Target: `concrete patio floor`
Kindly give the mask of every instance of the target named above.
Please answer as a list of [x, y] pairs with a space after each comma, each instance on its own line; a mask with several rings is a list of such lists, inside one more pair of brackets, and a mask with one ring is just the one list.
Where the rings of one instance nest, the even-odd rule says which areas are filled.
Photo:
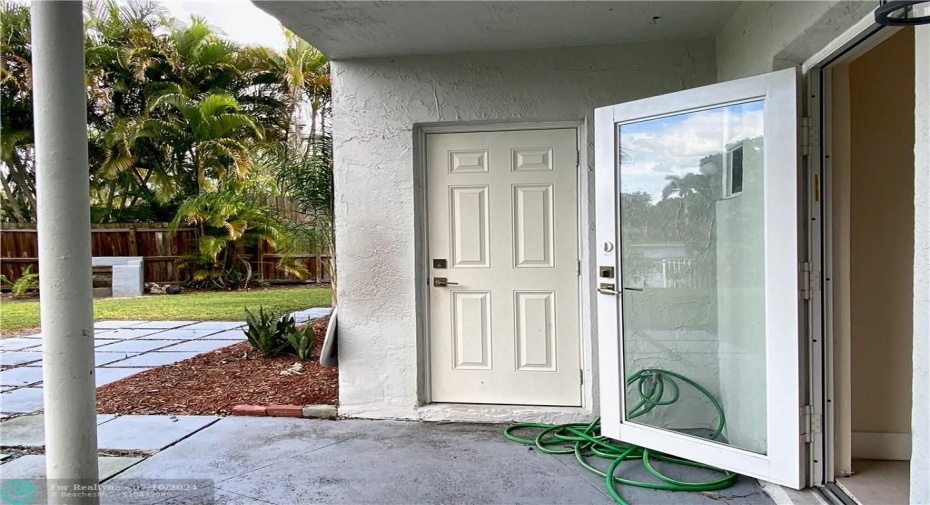
[[[176, 484], [195, 483], [197, 491], [174, 491], [158, 498], [113, 496], [100, 501], [106, 504], [302, 504], [306, 503], [401, 504], [491, 504], [514, 503], [537, 504], [612, 504], [602, 479], [582, 469], [571, 456], [552, 456], [503, 439], [500, 425], [445, 424], [359, 420], [324, 421], [304, 419], [231, 417], [209, 422], [153, 455], [136, 461], [124, 455], [121, 461], [105, 461], [109, 471], [103, 473], [106, 485], [125, 490], [151, 479], [169, 479]], [[621, 493], [632, 504], [772, 504], [755, 480], [741, 477], [735, 487], [717, 492], [697, 493], [674, 493], [622, 486]], [[34, 471], [39, 461], [32, 458], [14, 468], [15, 460], [0, 466], [3, 478], [37, 478], [19, 471], [20, 467]], [[667, 471], [676, 478], [697, 480], [713, 478], [713, 473], [680, 467]], [[647, 479], [641, 463], [628, 463], [622, 468], [626, 477]], [[101, 423], [100, 429], [121, 419]], [[113, 476], [114, 467], [124, 466]]]

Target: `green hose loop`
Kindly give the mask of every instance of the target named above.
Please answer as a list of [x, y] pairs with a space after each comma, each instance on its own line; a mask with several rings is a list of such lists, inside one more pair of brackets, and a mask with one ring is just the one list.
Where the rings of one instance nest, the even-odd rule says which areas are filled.
[[[600, 417], [590, 423], [572, 423], [557, 425], [538, 423], [521, 423], [510, 425], [504, 429], [504, 437], [511, 441], [536, 447], [540, 451], [547, 454], [573, 454], [582, 467], [603, 478], [609, 494], [619, 505], [629, 505], [622, 497], [617, 489], [618, 485], [624, 485], [663, 491], [714, 491], [730, 487], [736, 482], [737, 474], [707, 465], [675, 457], [630, 444], [616, 441], [600, 435]], [[679, 381], [691, 386], [710, 400], [717, 414], [717, 425], [709, 439], [716, 440], [725, 428], [726, 421], [722, 405], [707, 389], [690, 379], [674, 372], [658, 369], [643, 369], [627, 378], [626, 386], [640, 395], [638, 401], [629, 411], [626, 418], [633, 419], [660, 407], [672, 405], [680, 399]], [[712, 471], [721, 474], [720, 478], [704, 482], [683, 482], [668, 476], [657, 470], [653, 464], [653, 460]], [[660, 482], [648, 482], [626, 479], [616, 474], [622, 462], [639, 460], [644, 468]], [[599, 470], [587, 460], [592, 457], [612, 460], [606, 471]], [[519, 436], [513, 432], [523, 429], [535, 429], [540, 430], [533, 439]]]

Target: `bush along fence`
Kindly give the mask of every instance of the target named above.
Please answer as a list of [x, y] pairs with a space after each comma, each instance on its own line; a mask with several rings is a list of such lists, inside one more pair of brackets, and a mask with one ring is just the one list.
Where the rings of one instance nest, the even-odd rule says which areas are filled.
[[[144, 282], [165, 283], [178, 283], [186, 281], [190, 275], [189, 268], [178, 261], [197, 252], [199, 233], [197, 228], [179, 228], [173, 235], [168, 232], [168, 223], [133, 223], [129, 224], [92, 224], [92, 255], [96, 257], [117, 256], [140, 256], [144, 258]], [[38, 261], [38, 237], [34, 224], [1, 222], [0, 227], [0, 273], [12, 281], [21, 277], [26, 269], [31, 267], [31, 273], [40, 272]], [[310, 274], [307, 280], [302, 281], [275, 266], [281, 255], [275, 253], [274, 249], [266, 244], [241, 248], [239, 254], [251, 263], [257, 278], [272, 283], [329, 283], [328, 268], [330, 260], [328, 254], [318, 253], [292, 256], [304, 265]]]

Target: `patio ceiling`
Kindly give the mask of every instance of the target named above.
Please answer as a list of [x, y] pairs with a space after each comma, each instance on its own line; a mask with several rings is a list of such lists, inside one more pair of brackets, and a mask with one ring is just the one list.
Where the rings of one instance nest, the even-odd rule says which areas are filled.
[[283, 24], [333, 59], [455, 53], [604, 44], [642, 41], [714, 37], [740, 3], [733, 1], [619, 1], [557, 2], [518, 1], [505, 2], [443, 1], [408, 1], [392, 2], [252, 0], [257, 6], [280, 20]]

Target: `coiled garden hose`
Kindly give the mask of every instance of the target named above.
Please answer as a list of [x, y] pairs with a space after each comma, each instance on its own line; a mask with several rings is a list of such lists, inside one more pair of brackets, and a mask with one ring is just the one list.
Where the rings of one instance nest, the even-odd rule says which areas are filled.
[[[574, 454], [577, 461], [586, 469], [604, 478], [609, 493], [617, 504], [630, 505], [621, 497], [616, 484], [666, 491], [712, 491], [727, 488], [734, 484], [737, 474], [699, 463], [667, 455], [638, 446], [614, 441], [600, 435], [600, 417], [591, 423], [573, 423], [556, 425], [536, 423], [521, 423], [508, 426], [504, 431], [504, 435], [508, 440], [532, 446], [546, 454]], [[629, 410], [628, 419], [639, 417], [658, 407], [671, 405], [677, 402], [680, 397], [679, 381], [690, 385], [710, 400], [717, 413], [717, 427], [708, 438], [717, 439], [725, 428], [725, 416], [719, 401], [706, 389], [692, 380], [677, 373], [659, 369], [644, 369], [630, 376], [626, 382], [627, 388], [639, 393], [639, 401]], [[654, 460], [713, 471], [721, 474], [722, 478], [704, 482], [681, 482], [661, 473], [651, 464]], [[615, 475], [622, 462], [640, 460], [647, 471], [660, 482], [648, 482], [628, 479]], [[595, 457], [612, 460], [606, 471], [601, 471], [588, 462], [589, 457]], [[517, 429], [541, 429], [534, 438], [524, 438], [513, 434]], [[664, 398], [667, 392], [670, 397]]]

